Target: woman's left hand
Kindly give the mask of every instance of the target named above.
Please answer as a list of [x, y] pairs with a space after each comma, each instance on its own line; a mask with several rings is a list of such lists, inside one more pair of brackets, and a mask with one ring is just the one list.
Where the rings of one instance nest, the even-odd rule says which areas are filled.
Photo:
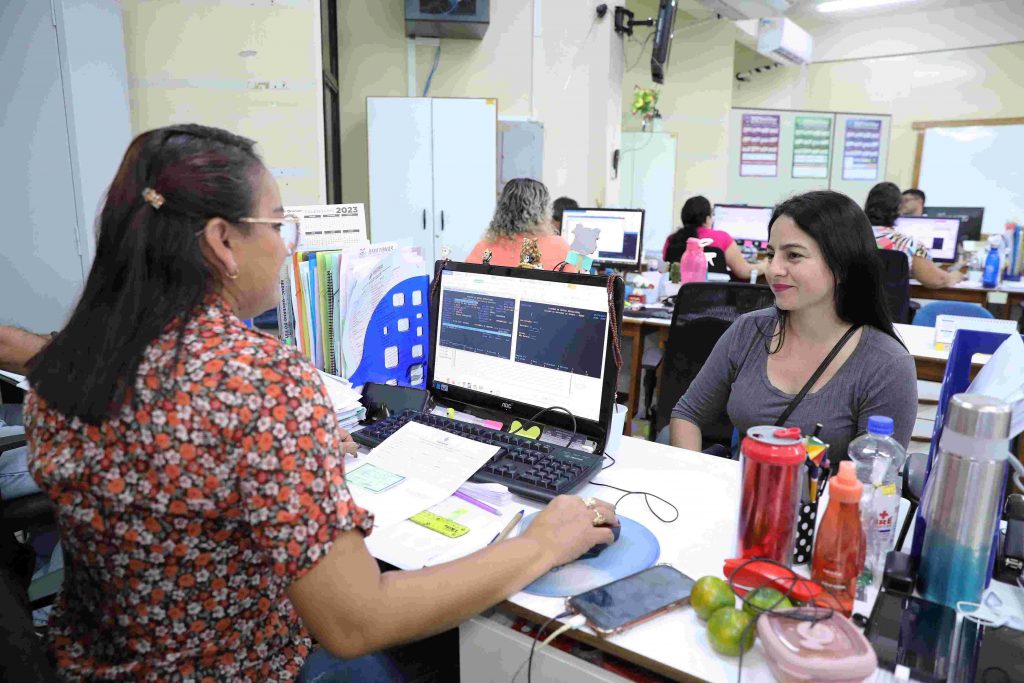
[[358, 444], [353, 439], [348, 431], [339, 427], [338, 431], [340, 436], [339, 448], [343, 455], [348, 455], [357, 456]]

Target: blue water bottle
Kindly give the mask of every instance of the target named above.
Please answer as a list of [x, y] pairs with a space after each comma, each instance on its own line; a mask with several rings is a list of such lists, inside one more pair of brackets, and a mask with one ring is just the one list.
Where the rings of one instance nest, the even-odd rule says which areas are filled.
[[994, 236], [989, 238], [989, 248], [985, 262], [983, 276], [983, 287], [988, 288], [994, 288], [999, 284], [999, 280], [1001, 261], [999, 250], [998, 236]]

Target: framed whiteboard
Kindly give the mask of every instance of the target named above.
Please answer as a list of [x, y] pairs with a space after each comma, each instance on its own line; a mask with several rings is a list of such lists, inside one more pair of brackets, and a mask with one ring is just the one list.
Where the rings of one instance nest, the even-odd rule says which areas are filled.
[[914, 177], [915, 186], [927, 192], [927, 205], [985, 207], [982, 231], [986, 234], [1003, 232], [1006, 222], [1024, 222], [1024, 173], [1020, 154], [1024, 147], [1024, 118], [977, 121], [920, 122], [912, 125], [919, 135]]

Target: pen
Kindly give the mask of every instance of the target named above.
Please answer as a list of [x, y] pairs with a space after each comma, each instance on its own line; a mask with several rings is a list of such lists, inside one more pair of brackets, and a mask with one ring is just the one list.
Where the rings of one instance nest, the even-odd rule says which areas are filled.
[[453, 496], [465, 501], [487, 512], [500, 516], [501, 512], [497, 509], [457, 489], [453, 494]]
[[520, 510], [502, 530], [497, 534], [495, 536], [488, 545], [493, 544], [501, 540], [503, 540], [509, 535], [516, 525], [523, 517], [525, 510]]

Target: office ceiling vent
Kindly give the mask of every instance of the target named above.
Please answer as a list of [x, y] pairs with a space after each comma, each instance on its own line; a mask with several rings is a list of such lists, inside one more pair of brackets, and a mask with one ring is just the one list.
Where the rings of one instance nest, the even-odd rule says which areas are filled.
[[407, 37], [455, 38], [481, 40], [489, 27], [490, 4], [491, 0], [406, 0], [405, 24]]
[[709, 10], [727, 19], [736, 20], [757, 19], [769, 17], [780, 16], [790, 9], [794, 5], [794, 0], [700, 0], [700, 4]]

